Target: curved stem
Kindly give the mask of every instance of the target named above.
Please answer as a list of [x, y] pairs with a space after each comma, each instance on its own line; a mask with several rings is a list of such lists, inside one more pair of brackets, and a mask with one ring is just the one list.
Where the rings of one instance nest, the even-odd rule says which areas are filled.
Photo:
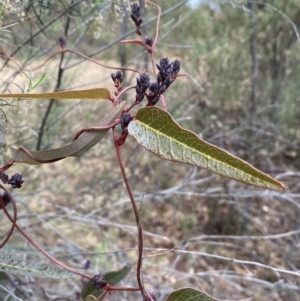
[[126, 92], [131, 89], [133, 89], [137, 86], [136, 85], [132, 85], [130, 86], [129, 86], [125, 88], [119, 92], [118, 93], [118, 94], [114, 100], [114, 105], [117, 105], [119, 100], [120, 100], [121, 96]]
[[130, 198], [135, 217], [136, 222], [138, 230], [138, 252], [137, 273], [137, 279], [138, 285], [143, 297], [145, 296], [145, 293], [142, 280], [141, 273], [142, 266], [143, 252], [143, 233], [140, 221], [139, 213], [137, 208], [131, 188], [128, 179], [126, 175], [125, 168], [122, 160], [120, 148], [120, 145], [118, 145], [118, 139], [117, 134], [115, 128], [113, 128], [113, 132], [115, 143], [115, 147], [117, 155], [118, 161], [127, 191]]
[[[17, 215], [17, 210], [16, 205], [14, 201], [11, 201], [11, 202], [13, 206], [13, 216], [12, 225], [10, 230], [6, 236], [3, 240], [0, 245], [0, 249], [4, 246], [11, 236], [16, 225]], [[0, 208], [1, 210], [2, 208], [7, 216], [8, 212], [3, 201], [2, 197], [0, 197]], [[0, 184], [0, 188], [4, 190], [7, 194], [10, 200], [13, 200], [13, 198], [11, 194], [4, 186]]]
[[147, 0], [145, 1], [152, 5], [156, 7], [158, 10], [157, 20], [156, 25], [156, 32], [154, 40], [152, 46], [153, 51], [155, 48], [156, 43], [157, 43], [159, 32], [159, 28], [161, 16], [161, 10], [160, 6], [156, 4], [149, 0]]
[[[15, 224], [15, 226], [26, 239], [35, 247], [48, 258], [59, 266], [66, 270], [70, 272], [78, 275], [82, 277], [87, 279], [91, 279], [92, 277], [89, 276], [79, 272], [71, 268], [59, 261], [47, 252], [25, 233], [22, 228], [18, 226], [18, 225], [11, 216], [7, 210], [5, 206], [4, 208], [3, 208], [6, 215], [11, 222]], [[13, 204], [13, 206], [15, 206], [15, 202], [13, 197], [11, 197], [11, 201]], [[2, 185], [0, 183], [0, 187], [3, 189], [4, 189]]]
[[65, 157], [58, 158], [54, 159], [48, 159], [50, 160], [45, 159], [41, 159], [32, 154], [30, 150], [29, 150], [24, 147], [19, 147], [18, 150], [23, 151], [28, 156], [35, 161], [43, 164], [46, 163], [51, 163], [56, 162], [65, 158]]
[[73, 140], [73, 141], [77, 140], [80, 136], [81, 135], [85, 132], [90, 131], [99, 131], [112, 128], [113, 127], [117, 125], [118, 123], [119, 125], [119, 120], [116, 121], [116, 122], [110, 125], [99, 127], [101, 126], [96, 127], [98, 126], [93, 127], [89, 127], [81, 129], [79, 132], [77, 132]]
[[0, 172], [2, 172], [6, 170], [11, 167], [14, 163], [16, 163], [14, 159], [11, 159], [10, 161], [0, 168]]
[[44, 61], [43, 63], [36, 67], [32, 69], [22, 67], [17, 61], [4, 52], [2, 51], [0, 51], [0, 55], [1, 54], [7, 57], [7, 59], [12, 60], [19, 68], [21, 70], [30, 72], [35, 71], [41, 68], [42, 67], [53, 58], [57, 55], [62, 54], [68, 53], [72, 53], [77, 55], [93, 63], [109, 69], [118, 70], [131, 71], [136, 73], [140, 73], [140, 72], [134, 69], [121, 67], [115, 67], [103, 64], [97, 61], [86, 56], [85, 55], [74, 50], [68, 49], [63, 49], [53, 54]]

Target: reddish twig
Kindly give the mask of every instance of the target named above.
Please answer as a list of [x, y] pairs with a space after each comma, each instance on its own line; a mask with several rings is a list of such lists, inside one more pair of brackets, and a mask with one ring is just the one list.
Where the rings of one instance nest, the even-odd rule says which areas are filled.
[[12, 159], [2, 167], [0, 168], [0, 172], [3, 172], [12, 166], [15, 162], [16, 161]]
[[80, 130], [80, 131], [76, 133], [75, 138], [74, 136], [73, 141], [77, 140], [81, 134], [82, 135], [84, 132], [93, 131], [99, 131], [107, 129], [110, 129], [118, 124], [119, 124], [119, 119], [117, 119], [114, 123], [109, 125], [100, 127], [101, 126], [97, 127], [98, 126], [84, 128]]
[[[59, 261], [47, 252], [40, 246], [29, 236], [24, 232], [22, 228], [18, 226], [18, 225], [14, 219], [9, 213], [4, 206], [4, 211], [9, 220], [11, 221], [22, 235], [35, 247], [49, 259], [62, 268], [70, 272], [78, 275], [87, 279], [91, 279], [93, 277], [84, 274], [76, 270], [69, 267], [63, 263]], [[12, 196], [11, 201], [14, 207], [15, 206], [15, 202]], [[4, 189], [2, 185], [0, 183], [0, 187], [3, 189]]]
[[152, 50], [154, 51], [158, 38], [159, 32], [159, 28], [161, 16], [161, 7], [158, 5], [149, 0], [144, 0], [147, 2], [151, 5], [156, 7], [158, 9], [158, 13], [156, 25], [156, 32], [154, 40], [153, 39]]
[[65, 157], [54, 159], [44, 160], [39, 158], [32, 154], [29, 150], [24, 147], [19, 147], [18, 150], [20, 150], [24, 152], [32, 159], [38, 162], [43, 164], [46, 163], [51, 163], [59, 161], [65, 158]]
[[143, 233], [140, 221], [139, 213], [137, 208], [133, 194], [127, 177], [121, 155], [120, 146], [118, 143], [118, 137], [115, 128], [113, 128], [113, 132], [115, 143], [115, 147], [117, 155], [118, 161], [121, 171], [124, 182], [126, 186], [127, 191], [130, 198], [135, 217], [136, 222], [138, 230], [138, 252], [137, 273], [137, 280], [139, 288], [143, 296], [145, 296], [145, 293], [141, 275], [142, 264], [143, 254]]
[[[4, 246], [11, 236], [13, 232], [16, 225], [17, 215], [17, 208], [12, 196], [10, 192], [1, 184], [0, 183], [0, 188], [4, 190], [7, 194], [13, 206], [13, 215], [12, 224], [11, 228], [6, 236], [3, 240], [0, 245], [0, 249]], [[7, 216], [9, 214], [3, 201], [2, 197], [0, 197], [0, 209], [4, 209], [3, 210]]]

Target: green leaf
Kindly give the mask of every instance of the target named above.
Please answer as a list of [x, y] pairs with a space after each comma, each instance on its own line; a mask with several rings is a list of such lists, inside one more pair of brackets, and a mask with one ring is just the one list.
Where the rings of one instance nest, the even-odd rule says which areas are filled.
[[[102, 129], [104, 130], [90, 131], [85, 132], [77, 139], [71, 143], [59, 148], [43, 150], [41, 151], [29, 151], [33, 156], [39, 159], [44, 160], [54, 160], [64, 158], [69, 156], [80, 157], [101, 140], [105, 136], [109, 129]], [[125, 106], [126, 102], [125, 101], [120, 104], [114, 109], [97, 124], [94, 126], [101, 127], [106, 126], [114, 122], [117, 117], [122, 111]], [[29, 156], [22, 150], [10, 147], [12, 158], [17, 162], [29, 164], [41, 164]]]
[[46, 93], [14, 93], [10, 94], [6, 93], [4, 94], [0, 94], [0, 98], [7, 98], [40, 99], [110, 99], [110, 92], [108, 89], [104, 88], [97, 88], [95, 89], [80, 90], [66, 91], [61, 91]]
[[200, 291], [190, 288], [182, 288], [184, 289], [179, 289], [173, 292], [168, 296], [167, 301], [217, 301], [217, 300]]
[[129, 264], [128, 266], [124, 266], [121, 270], [108, 272], [105, 275], [105, 280], [111, 285], [115, 285], [125, 278], [127, 276], [131, 269], [131, 267]]
[[[125, 278], [131, 269], [131, 267], [129, 264], [128, 266], [124, 266], [121, 270], [117, 271], [112, 271], [105, 274], [104, 278], [107, 282], [107, 283], [111, 285], [115, 285]], [[81, 295], [83, 299], [87, 297], [89, 295], [97, 295], [97, 296], [101, 294], [101, 290], [95, 290], [95, 288], [92, 283], [92, 279], [85, 284], [85, 285], [82, 290]]]
[[29, 275], [39, 277], [52, 278], [56, 278], [60, 279], [65, 278], [70, 278], [76, 276], [74, 274], [55, 266], [42, 264], [35, 262], [31, 262], [25, 261], [5, 252], [0, 249], [0, 271], [21, 275]]
[[213, 145], [208, 143], [201, 139], [194, 133], [179, 126], [168, 112], [156, 107], [146, 107], [139, 110], [136, 116], [135, 120], [131, 121], [128, 127], [129, 134], [141, 145], [158, 156], [163, 159], [185, 163], [205, 168], [213, 172], [248, 184], [270, 189], [279, 190], [284, 190], [288, 188], [285, 185], [266, 174], [260, 171], [244, 161]]
[[39, 79], [34, 83], [33, 84], [31, 80], [30, 82], [29, 91], [33, 90], [37, 87], [43, 83], [49, 74], [45, 73], [43, 73]]

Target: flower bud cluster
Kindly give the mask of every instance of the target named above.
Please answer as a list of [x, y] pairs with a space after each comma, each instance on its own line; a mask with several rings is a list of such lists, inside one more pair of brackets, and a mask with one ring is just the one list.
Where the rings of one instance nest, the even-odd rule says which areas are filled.
[[146, 90], [149, 88], [150, 84], [150, 76], [145, 72], [144, 72], [137, 78], [136, 93], [136, 101], [137, 103], [141, 102], [144, 98]]
[[22, 175], [18, 173], [16, 173], [10, 178], [9, 179], [8, 175], [3, 172], [1, 172], [0, 175], [0, 179], [4, 184], [8, 184], [12, 185], [12, 188], [21, 188], [23, 183], [24, 183], [24, 180], [22, 180]]
[[124, 113], [120, 118], [120, 123], [123, 130], [127, 129], [127, 128], [129, 124], [132, 120], [132, 115], [129, 113]]
[[153, 39], [150, 37], [145, 37], [145, 43], [149, 46], [151, 47], [153, 44]]
[[123, 73], [121, 70], [119, 70], [115, 73], [111, 73], [111, 77], [114, 82], [122, 83], [124, 78]]
[[[157, 81], [150, 83], [150, 78], [148, 74], [144, 72], [144, 73], [140, 75], [137, 79], [136, 92], [136, 102], [141, 102], [146, 94], [146, 96], [150, 105], [155, 105], [159, 101], [160, 97], [168, 88], [174, 81], [180, 69], [180, 61], [176, 59], [173, 63], [169, 61], [168, 57], [163, 57], [165, 58], [161, 58], [159, 64], [156, 65], [159, 71], [157, 75]], [[146, 91], [149, 87], [148, 95], [147, 96]]]
[[142, 22], [142, 20], [140, 12], [140, 5], [136, 2], [135, 2], [131, 4], [131, 17], [136, 26], [137, 32], [140, 36], [141, 35], [140, 28], [140, 26]]
[[92, 281], [93, 285], [96, 289], [100, 290], [105, 288], [107, 284], [107, 282], [104, 278], [104, 274], [100, 273], [98, 274], [97, 274], [93, 277]]

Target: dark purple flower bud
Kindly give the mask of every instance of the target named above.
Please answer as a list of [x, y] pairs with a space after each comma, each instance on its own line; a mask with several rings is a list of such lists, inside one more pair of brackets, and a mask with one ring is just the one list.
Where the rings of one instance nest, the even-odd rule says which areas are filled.
[[153, 39], [150, 37], [145, 37], [145, 42], [148, 46], [152, 46], [153, 44]]
[[9, 184], [11, 184], [13, 188], [21, 188], [23, 183], [25, 182], [22, 179], [22, 175], [18, 174], [20, 173], [15, 173], [11, 178], [8, 183]]
[[160, 72], [163, 72], [163, 68], [158, 64], [156, 64], [157, 67]]
[[90, 268], [91, 262], [90, 260], [87, 260], [83, 267], [84, 270], [88, 270]]
[[137, 98], [136, 98], [138, 102], [142, 101], [144, 97], [144, 94], [148, 88], [150, 84], [150, 76], [145, 72], [144, 72], [137, 78], [137, 82], [136, 89]]
[[0, 173], [0, 178], [3, 183], [6, 184], [9, 182], [9, 178], [8, 175], [3, 172]]
[[[5, 207], [11, 202], [11, 200], [9, 196], [5, 191], [2, 196], [1, 194], [0, 196], [2, 199], [3, 203]], [[2, 209], [2, 205], [0, 202], [0, 209]]]
[[150, 84], [150, 76], [148, 74], [144, 73], [142, 74], [141, 74], [140, 78], [140, 82], [143, 89], [145, 91], [149, 88]]
[[121, 82], [123, 81], [123, 72], [120, 70], [119, 69], [116, 73], [116, 79], [120, 80], [118, 81]]
[[140, 5], [136, 2], [135, 2], [131, 4], [131, 9], [132, 15], [136, 16], [134, 17], [139, 17], [140, 15]]
[[139, 34], [141, 34], [140, 31], [140, 25], [142, 22], [142, 20], [140, 12], [140, 5], [137, 3], [135, 2], [131, 4], [131, 17], [136, 26], [138, 35]]
[[127, 127], [132, 120], [132, 115], [129, 113], [125, 113], [120, 117], [120, 121], [122, 129], [127, 128]]
[[157, 74], [157, 81], [159, 85], [162, 81], [162, 76], [160, 72]]
[[148, 102], [152, 105], [154, 105], [159, 101], [159, 97], [156, 97], [154, 98], [150, 101]]
[[66, 46], [66, 37], [64, 36], [60, 36], [58, 39], [59, 42], [62, 49], [64, 49]]
[[172, 72], [172, 76], [173, 76], [177, 75], [180, 70], [180, 62], [179, 60], [175, 60], [173, 63], [172, 70], [173, 68]]
[[150, 84], [149, 89], [149, 90], [155, 92], [153, 93], [158, 93], [159, 91], [160, 86], [159, 85], [157, 82], [154, 82]]
[[167, 69], [169, 66], [170, 68], [169, 63], [170, 65], [168, 57], [164, 57], [160, 59], [160, 65], [163, 69]]
[[142, 95], [144, 92], [141, 86], [137, 85], [136, 88], [136, 94], [138, 95]]
[[111, 77], [114, 82], [115, 82], [117, 78], [115, 73], [111, 73]]
[[100, 274], [97, 274], [93, 277], [92, 282], [94, 287], [99, 290], [105, 288], [107, 284], [106, 280], [104, 278], [104, 274], [98, 273]]
[[171, 75], [169, 75], [165, 78], [164, 82], [165, 86], [166, 84], [168, 88], [174, 81], [175, 80], [171, 78]]
[[172, 68], [170, 67], [168, 67], [165, 71], [166, 76], [170, 75], [172, 71]]
[[165, 92], [167, 88], [168, 87], [164, 84], [160, 87], [159, 92], [159, 94], [161, 94]]

